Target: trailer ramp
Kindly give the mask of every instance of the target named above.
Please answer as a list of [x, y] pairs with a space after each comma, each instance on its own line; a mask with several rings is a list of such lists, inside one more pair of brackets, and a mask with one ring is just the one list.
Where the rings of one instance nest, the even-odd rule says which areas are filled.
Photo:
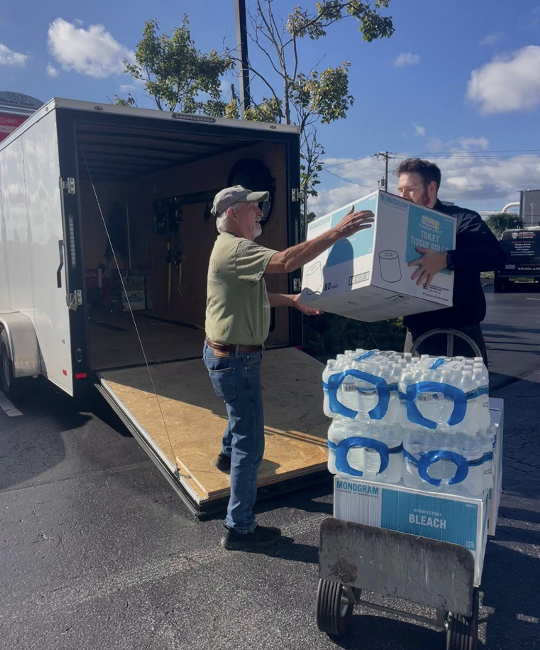
[[[221, 448], [221, 439], [227, 423], [225, 405], [215, 395], [202, 359], [149, 366], [160, 403], [153, 392], [147, 367], [141, 367], [104, 371], [99, 374], [98, 388], [193, 513], [200, 515], [225, 509], [229, 496], [229, 476], [216, 469], [213, 464]], [[265, 420], [266, 449], [258, 476], [259, 498], [317, 482], [329, 477], [326, 469], [328, 422], [322, 413], [321, 364], [298, 349], [286, 348], [266, 351], [262, 366], [262, 385]]]

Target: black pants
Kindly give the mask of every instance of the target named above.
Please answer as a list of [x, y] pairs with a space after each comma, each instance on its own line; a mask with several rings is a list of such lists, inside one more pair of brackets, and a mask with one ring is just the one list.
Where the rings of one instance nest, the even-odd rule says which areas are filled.
[[[432, 356], [446, 356], [447, 352], [447, 336], [444, 334], [432, 336], [422, 343], [417, 350], [418, 354], [428, 354]], [[487, 353], [484, 339], [480, 324], [475, 324], [454, 329], [456, 329], [471, 338], [477, 344], [481, 351], [484, 362], [487, 367]], [[454, 349], [453, 356], [474, 357], [476, 355], [468, 343], [456, 336], [454, 339]], [[416, 332], [408, 329], [404, 349], [405, 352], [410, 352], [414, 343], [424, 332]]]

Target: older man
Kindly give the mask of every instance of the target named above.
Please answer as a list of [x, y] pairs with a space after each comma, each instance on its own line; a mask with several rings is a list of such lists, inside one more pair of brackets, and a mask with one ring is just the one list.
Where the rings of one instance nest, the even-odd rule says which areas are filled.
[[210, 258], [207, 288], [206, 333], [204, 360], [217, 396], [225, 402], [228, 420], [216, 466], [223, 472], [230, 471], [230, 497], [225, 525], [227, 531], [220, 544], [227, 550], [264, 547], [274, 544], [280, 537], [280, 529], [257, 525], [253, 511], [257, 488], [257, 472], [264, 453], [264, 429], [260, 374], [264, 340], [268, 337], [270, 322], [270, 307], [291, 306], [308, 315], [319, 313], [300, 303], [300, 295], [267, 294], [264, 275], [293, 272], [316, 257], [339, 240], [371, 226], [373, 214], [367, 211], [354, 212], [354, 206], [337, 226], [317, 238], [278, 252], [253, 243], [262, 231], [260, 222], [262, 214], [258, 204], [268, 200], [268, 192], [254, 192], [241, 186], [233, 186], [221, 191], [215, 196], [212, 213], [217, 216], [218, 236]]

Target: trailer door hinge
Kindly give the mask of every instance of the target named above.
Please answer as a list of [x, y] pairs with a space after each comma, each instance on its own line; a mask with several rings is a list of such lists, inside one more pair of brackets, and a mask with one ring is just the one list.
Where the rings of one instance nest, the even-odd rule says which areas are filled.
[[74, 311], [76, 311], [78, 307], [82, 305], [82, 290], [76, 290], [72, 293], [70, 293], [66, 296], [66, 300], [68, 308]]
[[301, 278], [293, 278], [293, 291], [298, 292], [302, 291], [301, 290]]
[[297, 188], [292, 188], [291, 192], [291, 196], [292, 202], [297, 202], [303, 199], [304, 197], [304, 192], [301, 190]]
[[61, 189], [66, 190], [67, 190], [68, 194], [72, 194], [73, 196], [76, 192], [75, 187], [75, 179], [70, 177], [65, 180], [61, 179], [60, 180]]

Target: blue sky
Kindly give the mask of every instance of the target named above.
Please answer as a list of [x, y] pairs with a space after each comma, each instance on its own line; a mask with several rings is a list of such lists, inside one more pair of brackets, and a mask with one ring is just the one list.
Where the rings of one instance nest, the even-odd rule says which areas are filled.
[[[440, 197], [480, 210], [495, 210], [518, 198], [517, 190], [540, 188], [540, 7], [537, 0], [472, 0], [391, 0], [389, 11], [396, 29], [392, 39], [363, 43], [352, 18], [330, 27], [327, 37], [317, 42], [302, 42], [302, 67], [308, 72], [324, 55], [321, 68], [350, 61], [350, 91], [356, 100], [346, 119], [320, 128], [320, 138], [326, 149], [327, 169], [321, 176], [320, 196], [310, 204], [319, 214], [355, 199], [375, 188], [385, 166], [373, 157], [373, 152], [389, 150], [395, 157], [390, 162], [391, 171], [401, 158], [413, 153], [438, 161], [444, 173]], [[33, 2], [7, 3], [0, 14], [0, 89], [22, 92], [46, 100], [54, 96], [105, 102], [117, 93], [125, 95], [132, 82], [122, 71], [121, 59], [134, 50], [146, 19], [156, 18], [165, 31], [179, 24], [183, 13], [188, 13], [196, 46], [205, 51], [235, 45], [234, 4], [232, 0], [156, 1], [149, 5], [122, 0], [96, 0], [87, 4], [56, 0]], [[316, 0], [274, 0], [275, 12], [285, 17], [298, 1], [304, 8], [313, 8]], [[251, 61], [271, 79], [269, 67], [263, 56], [251, 45]], [[141, 106], [152, 107], [142, 88], [129, 88]], [[231, 73], [224, 81], [224, 87], [237, 82]], [[254, 91], [260, 97], [263, 88], [255, 84]], [[390, 189], [395, 188], [395, 177], [391, 174]]]

